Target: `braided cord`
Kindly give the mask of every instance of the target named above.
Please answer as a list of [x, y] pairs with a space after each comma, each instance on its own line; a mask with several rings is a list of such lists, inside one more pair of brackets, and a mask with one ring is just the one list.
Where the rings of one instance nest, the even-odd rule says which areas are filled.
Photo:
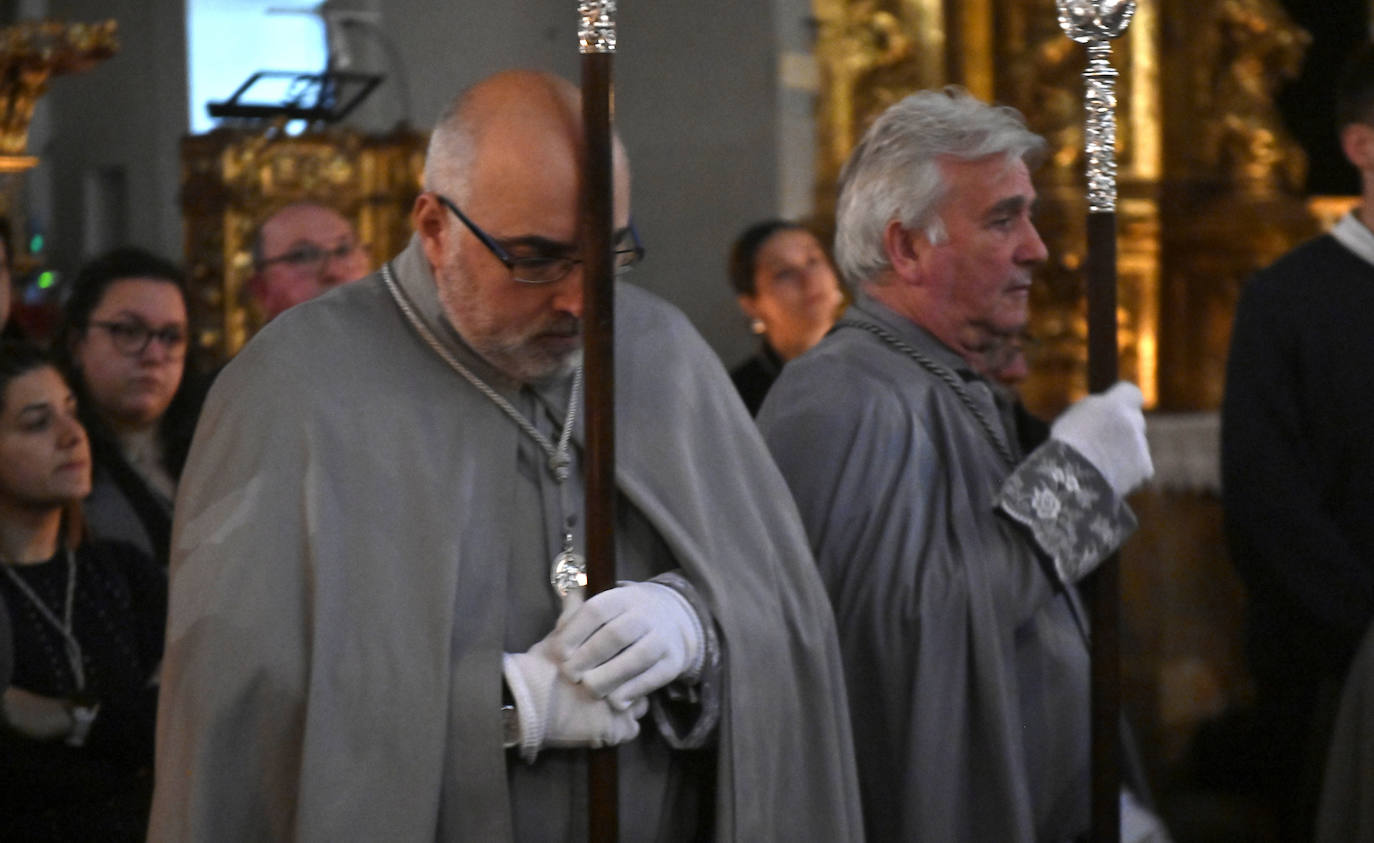
[[968, 393], [957, 374], [885, 329], [873, 323], [846, 316], [837, 323], [837, 327], [852, 327], [864, 330], [872, 334], [885, 344], [908, 357], [949, 386], [963, 404], [972, 414], [993, 446], [1009, 468], [1015, 468], [1017, 461], [1007, 445], [997, 433], [991, 422]]

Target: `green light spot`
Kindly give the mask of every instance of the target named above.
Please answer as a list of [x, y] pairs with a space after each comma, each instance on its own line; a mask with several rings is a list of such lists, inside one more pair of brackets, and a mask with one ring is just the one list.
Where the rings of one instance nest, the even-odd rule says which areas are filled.
[[34, 253], [41, 252], [44, 247], [45, 243], [43, 236], [40, 234], [34, 234], [31, 239], [29, 252]]
[[40, 274], [37, 282], [40, 289], [48, 289], [52, 287], [55, 282], [55, 277], [53, 271], [45, 271]]

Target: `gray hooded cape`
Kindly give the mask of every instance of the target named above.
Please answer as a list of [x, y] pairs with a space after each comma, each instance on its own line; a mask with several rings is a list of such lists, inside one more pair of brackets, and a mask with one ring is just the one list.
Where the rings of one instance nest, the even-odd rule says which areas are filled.
[[[1070, 448], [1052, 440], [1013, 468], [948, 383], [864, 329], [843, 326], [785, 368], [763, 404], [758, 423], [796, 499], [834, 606], [848, 684], [868, 837], [886, 841], [1060, 841], [1085, 833], [1089, 823], [1089, 653], [1074, 594], [1057, 579], [1052, 562], [1082, 571], [1107, 554], [1136, 523], [1094, 468]], [[991, 390], [958, 355], [921, 328], [861, 293], [845, 317], [869, 322], [927, 356], [959, 381], [1013, 458], [1017, 445]]]
[[[153, 840], [505, 840], [513, 836], [499, 718], [505, 569], [518, 430], [508, 418], [420, 342], [376, 274], [275, 319], [223, 372], [206, 405], [179, 492], [174, 532], [170, 615], [159, 714]], [[714, 838], [722, 840], [854, 840], [862, 835], [849, 725], [833, 619], [787, 489], [718, 361], [680, 313], [638, 288], [622, 285], [616, 290], [617, 478], [621, 493], [655, 528], [714, 616], [724, 656], [724, 697], [720, 716]], [[429, 266], [415, 240], [392, 264], [401, 287], [441, 342], [459, 343], [440, 311]], [[488, 596], [470, 616], [455, 617], [455, 595], [464, 589]]]

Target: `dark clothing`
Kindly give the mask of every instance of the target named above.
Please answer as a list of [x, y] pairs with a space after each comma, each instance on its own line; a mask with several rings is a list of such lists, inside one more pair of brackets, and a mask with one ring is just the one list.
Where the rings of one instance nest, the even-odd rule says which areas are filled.
[[[86, 507], [87, 529], [98, 539], [130, 543], [155, 560], [162, 569], [167, 569], [170, 548], [172, 501], [149, 485], [127, 460], [121, 451], [119, 443], [91, 407], [89, 400], [83, 406], [82, 421], [90, 435], [93, 464], [93, 490]], [[157, 438], [163, 468], [173, 480], [179, 479], [189, 448], [190, 442], [210, 381], [187, 372], [170, 406], [159, 422]]]
[[1050, 425], [1045, 421], [1029, 411], [1019, 399], [1015, 399], [1012, 408], [1014, 426], [1018, 443], [1023, 453], [1029, 453], [1049, 439]]
[[172, 501], [151, 487], [125, 459], [116, 444], [98, 447], [93, 444], [92, 494], [85, 501], [86, 526], [91, 535], [103, 540], [131, 544], [166, 569], [170, 544]]
[[1374, 268], [1327, 235], [1309, 242], [1254, 277], [1244, 290], [1235, 317], [1222, 420], [1222, 461], [1225, 516], [1233, 560], [1250, 593], [1248, 648], [1256, 677], [1297, 682], [1344, 675], [1362, 634], [1374, 618], [1374, 357], [1374, 338], [1369, 314], [1374, 312]]
[[784, 361], [765, 340], [758, 353], [731, 371], [730, 376], [751, 415], [756, 415], [766, 395], [781, 371]]
[[5, 609], [2, 601], [0, 601], [0, 690], [9, 686], [13, 669], [13, 653], [11, 635], [11, 628], [8, 613]]
[[[1256, 275], [1243, 290], [1235, 317], [1222, 418], [1222, 464], [1225, 522], [1233, 561], [1248, 590], [1247, 650], [1257, 687], [1257, 706], [1275, 740], [1269, 747], [1277, 787], [1285, 778], [1291, 791], [1293, 773], [1316, 748], [1325, 747], [1328, 726], [1315, 722], [1319, 687], [1341, 682], [1362, 635], [1374, 617], [1374, 369], [1374, 336], [1369, 320], [1374, 308], [1374, 267], [1329, 234], [1306, 243]], [[1296, 840], [1310, 835], [1310, 825], [1299, 817]]]
[[[151, 683], [161, 658], [166, 608], [166, 578], [149, 559], [126, 544], [87, 543], [75, 552], [76, 580], [71, 622], [81, 649], [86, 688], [79, 694], [62, 635], [6, 573], [0, 576], [0, 594], [12, 620], [15, 661], [12, 686], [52, 698], [92, 697], [99, 702], [99, 712], [83, 747], [70, 747], [61, 741], [35, 741], [8, 730], [0, 731], [0, 811], [6, 840], [143, 840], [151, 797], [151, 775], [157, 687]], [[9, 566], [58, 619], [63, 617], [69, 570], [65, 549], [43, 564]]]
[[1374, 787], [1369, 786], [1374, 780], [1374, 627], [1371, 627], [1353, 663], [1342, 695], [1325, 766], [1324, 778], [1316, 824], [1316, 840], [1320, 843], [1374, 843]]

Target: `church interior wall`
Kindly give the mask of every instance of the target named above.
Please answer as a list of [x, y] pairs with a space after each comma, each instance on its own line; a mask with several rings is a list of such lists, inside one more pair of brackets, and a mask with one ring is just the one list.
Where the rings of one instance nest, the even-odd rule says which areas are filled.
[[[629, 150], [634, 173], [633, 216], [648, 246], [648, 259], [633, 279], [680, 306], [728, 364], [752, 352], [752, 345], [725, 278], [726, 253], [733, 238], [747, 223], [785, 211], [801, 212], [810, 184], [794, 185], [785, 201], [780, 192], [778, 14], [789, 7], [788, 30], [793, 43], [805, 38], [806, 3], [787, 0], [758, 4], [747, 12], [737, 3], [712, 0], [696, 4], [624, 3], [619, 20], [620, 43], [615, 62], [617, 123]], [[33, 13], [72, 21], [118, 19], [121, 48], [116, 56], [79, 75], [58, 78], [40, 104], [31, 148], [43, 161], [29, 177], [29, 204], [46, 219], [52, 267], [68, 273], [101, 249], [128, 242], [184, 259], [178, 200], [178, 144], [188, 125], [184, 0], [52, 0]], [[357, 68], [392, 75], [347, 122], [365, 131], [386, 131], [402, 116], [426, 131], [445, 102], [462, 87], [496, 70], [527, 65], [579, 79], [575, 5], [559, 0], [518, 0], [495, 4], [434, 4], [412, 0], [365, 0], [348, 5], [381, 13], [379, 26], [395, 51], [384, 50], [375, 39], [355, 35]], [[789, 127], [809, 133], [809, 94], [805, 89], [788, 94]], [[809, 138], [788, 144], [791, 172], [809, 178]], [[405, 77], [410, 113], [406, 112], [396, 76]]]
[[89, 23], [114, 18], [119, 21], [120, 52], [85, 73], [55, 78], [39, 108], [44, 110], [38, 132], [30, 137], [30, 151], [41, 159], [29, 178], [30, 206], [49, 246], [48, 256], [54, 269], [73, 273], [82, 260], [110, 247], [130, 242], [178, 258], [180, 251], [180, 217], [176, 200], [179, 175], [178, 143], [187, 125], [184, 0], [53, 0], [37, 16]]

